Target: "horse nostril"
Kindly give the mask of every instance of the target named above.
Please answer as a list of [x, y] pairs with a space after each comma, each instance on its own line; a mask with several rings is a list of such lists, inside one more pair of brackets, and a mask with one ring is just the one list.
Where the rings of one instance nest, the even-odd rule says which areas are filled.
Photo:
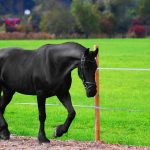
[[85, 82], [84, 85], [86, 90], [87, 96], [88, 97], [94, 97], [96, 94], [96, 86], [95, 82]]
[[87, 96], [90, 97], [94, 97], [96, 94], [97, 93], [96, 86], [90, 86], [87, 90]]
[[87, 92], [87, 97], [94, 97], [96, 94], [96, 90], [92, 90], [94, 91]]

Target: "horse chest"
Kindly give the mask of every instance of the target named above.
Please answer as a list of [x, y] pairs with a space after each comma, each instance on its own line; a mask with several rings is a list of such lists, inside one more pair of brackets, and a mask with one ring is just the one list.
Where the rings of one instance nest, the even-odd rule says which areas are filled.
[[69, 89], [71, 85], [71, 78], [62, 78], [62, 79], [57, 77], [53, 78], [46, 79], [46, 77], [42, 77], [41, 75], [41, 78], [38, 78], [34, 79], [34, 84], [36, 91], [40, 91], [45, 95], [47, 95], [47, 97], [53, 96], [58, 94], [57, 93], [61, 91], [61, 92], [69, 90]]

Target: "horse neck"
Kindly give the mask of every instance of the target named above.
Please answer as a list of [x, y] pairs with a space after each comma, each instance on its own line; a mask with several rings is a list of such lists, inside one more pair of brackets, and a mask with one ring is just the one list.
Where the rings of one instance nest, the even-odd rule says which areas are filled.
[[70, 72], [74, 69], [78, 67], [81, 61], [81, 56], [79, 55], [71, 54], [70, 56], [68, 55], [63, 58], [62, 57], [61, 69], [62, 67], [65, 72], [65, 74], [69, 73]]
[[77, 50], [76, 51], [70, 50], [68, 51], [59, 51], [61, 52], [57, 55], [56, 59], [57, 63], [56, 61], [57, 66], [56, 66], [62, 76], [63, 77], [70, 73], [72, 70], [78, 67], [81, 61], [82, 52]]

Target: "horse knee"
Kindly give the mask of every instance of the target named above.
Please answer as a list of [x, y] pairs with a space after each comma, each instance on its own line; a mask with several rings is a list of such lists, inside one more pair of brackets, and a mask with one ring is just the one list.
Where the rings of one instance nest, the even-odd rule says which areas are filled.
[[68, 115], [68, 117], [72, 120], [75, 118], [76, 114], [76, 112], [75, 111], [71, 111]]

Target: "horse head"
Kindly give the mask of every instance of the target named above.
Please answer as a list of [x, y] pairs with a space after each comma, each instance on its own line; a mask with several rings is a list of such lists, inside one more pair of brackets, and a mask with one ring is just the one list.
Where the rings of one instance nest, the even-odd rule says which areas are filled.
[[94, 51], [89, 51], [89, 49], [86, 50], [84, 54], [83, 54], [81, 58], [81, 62], [78, 68], [78, 72], [79, 76], [83, 82], [84, 86], [86, 91], [87, 97], [93, 97], [95, 96], [97, 91], [96, 89], [95, 74], [97, 68], [96, 59], [95, 59], [98, 53], [98, 48]]

